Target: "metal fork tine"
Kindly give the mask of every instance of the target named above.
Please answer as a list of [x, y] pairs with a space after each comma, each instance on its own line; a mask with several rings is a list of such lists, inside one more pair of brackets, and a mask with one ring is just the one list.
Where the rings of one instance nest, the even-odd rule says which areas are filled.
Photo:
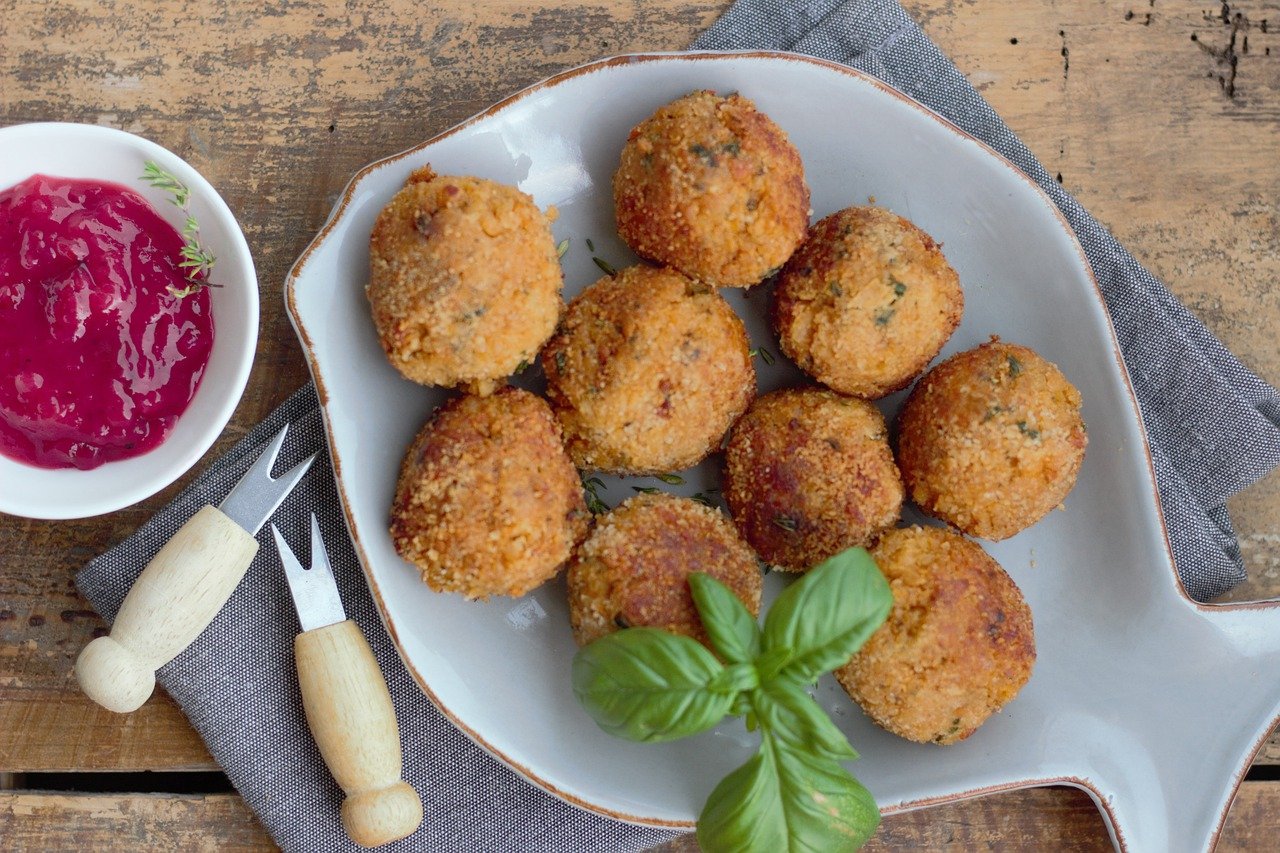
[[313, 453], [284, 474], [271, 482], [278, 484], [278, 493], [282, 496], [288, 494], [300, 479], [305, 475], [318, 454]]
[[276, 525], [274, 523], [270, 525], [274, 540], [286, 572], [291, 572], [296, 568], [298, 570], [303, 570], [301, 565]]
[[283, 445], [288, 429], [287, 424], [272, 440], [237, 483], [219, 506], [225, 514], [251, 534], [255, 534], [280, 505], [284, 499], [308, 470], [317, 454], [312, 455], [296, 465], [278, 478], [271, 478], [270, 472]]
[[331, 580], [333, 579], [332, 567], [322, 538], [317, 516], [312, 512], [311, 517], [311, 570], [317, 571]]
[[311, 570], [304, 569], [273, 523], [272, 529], [285, 571], [287, 581], [302, 628], [306, 631], [341, 622], [346, 618], [321, 535], [317, 518], [313, 512], [311, 519]]
[[[273, 524], [271, 528], [271, 534], [275, 539], [275, 548], [280, 554], [280, 565], [284, 566], [284, 576], [289, 580], [289, 589], [297, 588], [306, 583], [307, 575], [293, 550], [285, 540], [278, 527]], [[292, 597], [294, 611], [298, 612], [298, 619], [302, 620], [302, 611], [298, 608], [297, 597]]]
[[242, 478], [247, 480], [251, 478], [271, 480], [270, 475], [276, 459], [284, 443], [289, 427], [287, 423], [276, 435], [269, 444], [260, 454]]

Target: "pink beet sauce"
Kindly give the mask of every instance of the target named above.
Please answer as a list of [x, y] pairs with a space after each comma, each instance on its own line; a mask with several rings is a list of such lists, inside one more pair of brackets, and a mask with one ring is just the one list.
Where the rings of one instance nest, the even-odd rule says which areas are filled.
[[116, 184], [36, 175], [0, 193], [0, 454], [43, 468], [95, 468], [105, 462], [144, 454], [162, 442], [195, 394], [212, 350], [214, 331], [207, 289], [178, 299], [167, 288], [186, 286], [185, 274], [178, 266], [183, 239], [139, 194]]

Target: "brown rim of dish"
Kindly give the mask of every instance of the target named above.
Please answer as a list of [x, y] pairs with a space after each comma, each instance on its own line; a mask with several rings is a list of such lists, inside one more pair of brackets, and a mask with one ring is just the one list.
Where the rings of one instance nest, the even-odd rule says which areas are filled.
[[[381, 619], [407, 669], [433, 704], [477, 745], [553, 795], [586, 810], [636, 824], [670, 828], [693, 828], [694, 822], [656, 819], [616, 812], [563, 791], [493, 747], [442, 703], [406, 656], [369, 565], [369, 559], [357, 534], [341, 474], [341, 465], [328, 424], [328, 395], [314, 354], [313, 343], [298, 319], [294, 289], [302, 267], [348, 209], [356, 186], [371, 172], [418, 152], [501, 111], [538, 92], [583, 75], [618, 66], [667, 61], [689, 62], [758, 59], [798, 62], [837, 72], [872, 86], [920, 112], [982, 150], [1013, 173], [1038, 196], [1066, 234], [1089, 278], [1110, 335], [1112, 354], [1140, 432], [1148, 473], [1147, 483], [1159, 523], [1167, 566], [1181, 598], [1203, 613], [1280, 608], [1280, 599], [1240, 603], [1204, 604], [1189, 597], [1177, 571], [1159, 496], [1149, 443], [1134, 390], [1104, 298], [1089, 261], [1074, 232], [1058, 207], [1040, 186], [997, 151], [942, 116], [872, 76], [841, 64], [799, 54], [776, 51], [690, 52], [627, 54], [601, 59], [560, 72], [504, 98], [482, 112], [409, 149], [366, 165], [353, 176], [324, 225], [291, 267], [284, 284], [287, 313], [301, 343], [320, 401], [325, 433], [346, 524]], [[1106, 798], [1088, 780], [1072, 776], [1022, 780], [947, 795], [904, 802], [883, 808], [885, 815], [1012, 790], [1060, 784], [1086, 789], [1104, 813], [1120, 851], [1129, 849]], [[1233, 784], [1209, 843], [1216, 845], [1244, 774], [1280, 720], [1278, 714], [1236, 771]]]

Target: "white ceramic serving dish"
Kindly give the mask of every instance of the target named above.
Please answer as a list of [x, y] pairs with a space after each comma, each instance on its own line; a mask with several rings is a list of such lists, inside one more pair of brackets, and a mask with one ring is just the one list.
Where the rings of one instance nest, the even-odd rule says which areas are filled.
[[[816, 217], [870, 199], [915, 221], [943, 244], [966, 289], [966, 317], [943, 355], [978, 344], [993, 334], [1031, 346], [1059, 365], [1081, 391], [1090, 437], [1088, 455], [1065, 509], [1003, 543], [983, 543], [1023, 588], [1035, 617], [1039, 657], [1032, 679], [1019, 697], [965, 742], [950, 747], [910, 744], [871, 725], [828, 676], [815, 693], [863, 756], [852, 768], [888, 813], [1020, 786], [1079, 785], [1099, 803], [1119, 847], [1136, 850], [1196, 850], [1212, 844], [1240, 777], [1280, 712], [1280, 614], [1274, 604], [1219, 609], [1196, 605], [1183, 594], [1172, 565], [1138, 411], [1102, 300], [1077, 241], [1049, 199], [1014, 167], [931, 112], [869, 77], [818, 60], [779, 54], [686, 54], [614, 58], [567, 72], [512, 97], [419, 147], [370, 165], [355, 175], [329, 221], [289, 275], [285, 296], [320, 393], [346, 519], [385, 623], [417, 681], [444, 713], [486, 749], [547, 790], [587, 809], [648, 825], [689, 826], [715, 782], [747, 758], [753, 741], [736, 719], [690, 741], [640, 746], [602, 734], [573, 700], [568, 675], [573, 652], [562, 582], [554, 582], [521, 599], [475, 603], [429, 591], [391, 548], [387, 517], [402, 452], [445, 392], [405, 382], [391, 369], [377, 343], [364, 293], [371, 223], [413, 169], [429, 162], [438, 172], [474, 174], [517, 185], [543, 206], [557, 205], [556, 237], [572, 239], [564, 263], [568, 298], [599, 277], [584, 239], [616, 267], [634, 260], [615, 235], [609, 182], [628, 130], [660, 105], [695, 89], [741, 91], [788, 132], [805, 161]], [[754, 343], [778, 351], [764, 318], [768, 294], [722, 291], [746, 319]], [[781, 360], [772, 368], [759, 363], [761, 391], [800, 381], [799, 372]], [[685, 495], [717, 485], [717, 459], [685, 473]], [[656, 480], [607, 478], [611, 505]], [[773, 574], [767, 582], [767, 600], [786, 581]], [[891, 414], [902, 398], [883, 401]]]
[[91, 470], [35, 468], [0, 455], [0, 512], [40, 519], [74, 519], [110, 512], [143, 500], [173, 482], [201, 458], [227, 424], [243, 392], [256, 349], [258, 330], [258, 283], [249, 248], [233, 213], [211, 185], [184, 160], [153, 142], [127, 132], [102, 126], [65, 123], [33, 123], [0, 128], [0, 188], [8, 188], [36, 173], [113, 182], [127, 186], [145, 197], [168, 222], [181, 229], [184, 217], [167, 194], [139, 181], [145, 161], [154, 161], [191, 188], [190, 210], [201, 226], [201, 242], [217, 257], [213, 278], [222, 286], [211, 290], [215, 337], [210, 359], [195, 397], [165, 441], [150, 452], [128, 459], [110, 462]]

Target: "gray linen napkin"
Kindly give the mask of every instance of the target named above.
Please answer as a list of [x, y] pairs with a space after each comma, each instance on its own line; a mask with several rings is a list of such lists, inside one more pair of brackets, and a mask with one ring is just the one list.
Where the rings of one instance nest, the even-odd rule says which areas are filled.
[[[694, 44], [703, 49], [780, 48], [841, 61], [880, 77], [995, 147], [1036, 180], [1061, 207], [1081, 239], [1108, 301], [1150, 433], [1161, 494], [1180, 571], [1191, 594], [1208, 598], [1244, 577], [1224, 500], [1280, 463], [1280, 397], [1244, 367], [1056, 183], [894, 1], [785, 3], [780, 0], [741, 0]], [[619, 851], [643, 849], [671, 838], [672, 833], [620, 824], [573, 808], [534, 787], [480, 750], [436, 711], [407, 674], [379, 620], [343, 526], [313, 388], [299, 391], [132, 537], [86, 566], [77, 579], [81, 590], [102, 615], [111, 620], [140, 569], [180, 525], [205, 503], [218, 503], [280, 426], [292, 425], [277, 471], [315, 451], [322, 457], [275, 517], [289, 541], [305, 554], [307, 511], [318, 511], [347, 613], [361, 625], [386, 676], [401, 724], [406, 778], [423, 797], [427, 819], [417, 834], [386, 849], [401, 851]], [[341, 794], [324, 767], [303, 720], [291, 649], [297, 625], [275, 549], [264, 529], [261, 550], [229, 604], [194, 644], [158, 673], [158, 680], [185, 711], [231, 780], [282, 848], [293, 851], [355, 851], [337, 821]]]
[[[313, 452], [321, 456], [272, 519], [303, 562], [309, 562], [309, 512], [316, 511], [347, 615], [361, 626], [386, 679], [401, 728], [405, 778], [421, 795], [426, 815], [422, 826], [413, 836], [381, 849], [391, 851], [587, 853], [602, 850], [633, 851], [657, 845], [675, 834], [611, 821], [571, 806], [538, 789], [488, 755], [451, 724], [423, 694], [402, 663], [380, 621], [343, 522], [314, 388], [308, 386], [297, 392], [130, 538], [89, 564], [78, 577], [79, 588], [105, 618], [112, 619], [141, 568], [186, 520], [205, 504], [218, 504], [280, 428], [288, 423], [289, 433], [274, 470], [278, 474]], [[297, 683], [292, 644], [299, 627], [269, 526], [259, 533], [260, 550], [228, 604], [194, 644], [159, 671], [156, 677], [187, 715], [237, 789], [283, 850], [305, 853], [360, 850], [343, 832], [337, 811], [343, 795], [325, 767], [307, 727]]]

